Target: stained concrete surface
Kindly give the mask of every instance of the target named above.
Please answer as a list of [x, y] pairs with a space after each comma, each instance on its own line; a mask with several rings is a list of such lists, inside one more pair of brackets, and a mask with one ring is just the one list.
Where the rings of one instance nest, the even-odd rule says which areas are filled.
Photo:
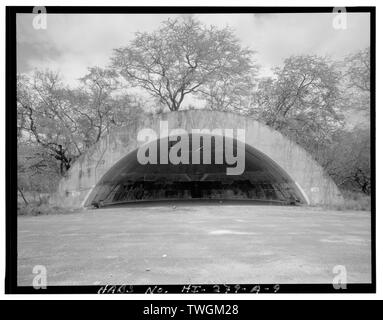
[[[120, 166], [121, 161], [129, 167], [132, 160], [136, 161], [135, 152], [141, 144], [137, 139], [141, 129], [152, 129], [158, 136], [169, 136], [171, 130], [181, 128], [190, 134], [195, 129], [214, 130], [218, 128], [223, 128], [236, 130], [240, 129], [245, 131], [245, 138], [237, 139], [245, 143], [253, 155], [257, 154], [270, 164], [275, 163], [297, 186], [307, 202], [312, 205], [338, 205], [343, 203], [343, 198], [337, 186], [310, 154], [294, 142], [277, 131], [251, 118], [232, 113], [213, 110], [198, 109], [173, 112], [168, 112], [150, 116], [145, 114], [132, 125], [116, 128], [102, 138], [92, 147], [72, 164], [70, 169], [60, 183], [56, 194], [50, 198], [51, 204], [66, 207], [90, 206], [93, 200], [99, 200], [110, 191], [104, 184], [99, 184], [102, 179], [118, 173], [113, 171]], [[167, 122], [169, 131], [161, 130], [163, 121]], [[220, 131], [224, 136], [227, 133]]]
[[48, 285], [148, 284], [278, 283], [332, 283], [334, 265], [346, 266], [348, 283], [366, 283], [371, 281], [371, 251], [370, 212], [344, 211], [332, 211], [310, 207], [299, 207], [239, 205], [204, 205], [177, 204], [158, 206], [126, 206], [89, 210], [78, 213], [18, 218], [18, 285], [31, 286], [34, 275], [31, 271], [35, 265], [44, 265], [47, 269]]

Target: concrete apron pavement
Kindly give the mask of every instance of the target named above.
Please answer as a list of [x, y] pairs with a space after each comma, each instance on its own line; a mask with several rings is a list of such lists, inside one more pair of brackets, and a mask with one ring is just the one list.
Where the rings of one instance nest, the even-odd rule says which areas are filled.
[[274, 283], [331, 283], [334, 277], [333, 268], [338, 265], [346, 266], [348, 283], [366, 283], [371, 281], [371, 255], [370, 212], [346, 211], [333, 211], [310, 207], [243, 205], [202, 205], [177, 204], [158, 206], [127, 206], [88, 210], [78, 213], [18, 218], [18, 285], [31, 286], [34, 275], [31, 271], [35, 265], [44, 265], [47, 269], [48, 285], [157, 284]]

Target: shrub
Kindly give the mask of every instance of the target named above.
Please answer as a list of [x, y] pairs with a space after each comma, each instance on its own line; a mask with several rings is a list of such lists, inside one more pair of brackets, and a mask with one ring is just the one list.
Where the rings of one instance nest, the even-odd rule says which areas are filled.
[[57, 206], [52, 206], [46, 203], [33, 203], [23, 206], [19, 206], [18, 209], [17, 214], [21, 216], [36, 216], [40, 215], [57, 214], [61, 214], [72, 213], [78, 210], [72, 210], [65, 208]]
[[342, 194], [344, 198], [344, 203], [342, 204], [331, 207], [332, 209], [341, 210], [349, 210], [366, 211], [370, 211], [371, 209], [371, 196], [365, 194], [360, 192], [350, 191], [346, 190], [342, 190]]

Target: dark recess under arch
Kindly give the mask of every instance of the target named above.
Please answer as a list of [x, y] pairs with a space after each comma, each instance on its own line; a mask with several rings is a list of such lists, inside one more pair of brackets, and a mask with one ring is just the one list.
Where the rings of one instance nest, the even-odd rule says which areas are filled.
[[[142, 165], [137, 160], [137, 149], [130, 153], [114, 165], [99, 181], [86, 200], [85, 206], [93, 205], [97, 207], [120, 203], [124, 203], [160, 200], [248, 200], [286, 204], [306, 204], [305, 198], [295, 183], [281, 167], [271, 159], [256, 149], [233, 138], [234, 148], [245, 148], [245, 171], [240, 175], [226, 175], [227, 163], [215, 164], [216, 136], [200, 135], [201, 145], [199, 150], [191, 150], [193, 134], [189, 134], [189, 147], [190, 163], [192, 152], [200, 152], [201, 162], [202, 163], [203, 139], [207, 137], [211, 138], [211, 154], [212, 164], [151, 164]], [[160, 139], [150, 143], [157, 143], [157, 150], [159, 154]], [[224, 150], [217, 148], [218, 152], [224, 152]], [[172, 145], [169, 141], [169, 150]]]

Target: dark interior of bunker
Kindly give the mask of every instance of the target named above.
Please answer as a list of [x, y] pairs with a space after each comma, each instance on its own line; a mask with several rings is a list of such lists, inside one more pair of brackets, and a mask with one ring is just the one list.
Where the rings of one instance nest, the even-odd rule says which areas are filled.
[[[294, 182], [275, 162], [257, 150], [245, 144], [240, 144], [233, 138], [235, 152], [240, 147], [245, 148], [244, 172], [238, 175], [227, 175], [227, 168], [231, 166], [224, 159], [222, 165], [215, 162], [216, 152], [225, 152], [225, 144], [221, 145], [216, 144], [216, 137], [212, 135], [209, 147], [211, 151], [211, 164], [203, 164], [204, 137], [200, 137], [201, 147], [193, 150], [192, 135], [189, 133], [189, 153], [190, 159], [189, 164], [140, 164], [137, 160], [137, 149], [126, 156], [110, 169], [98, 183], [92, 196], [88, 203], [96, 207], [105, 206], [109, 204], [150, 201], [173, 200], [246, 200], [285, 204], [304, 204], [304, 198]], [[191, 164], [193, 152], [200, 152], [200, 164]], [[160, 140], [151, 143], [157, 143], [157, 150], [160, 151]], [[169, 151], [175, 142], [168, 144]]]

